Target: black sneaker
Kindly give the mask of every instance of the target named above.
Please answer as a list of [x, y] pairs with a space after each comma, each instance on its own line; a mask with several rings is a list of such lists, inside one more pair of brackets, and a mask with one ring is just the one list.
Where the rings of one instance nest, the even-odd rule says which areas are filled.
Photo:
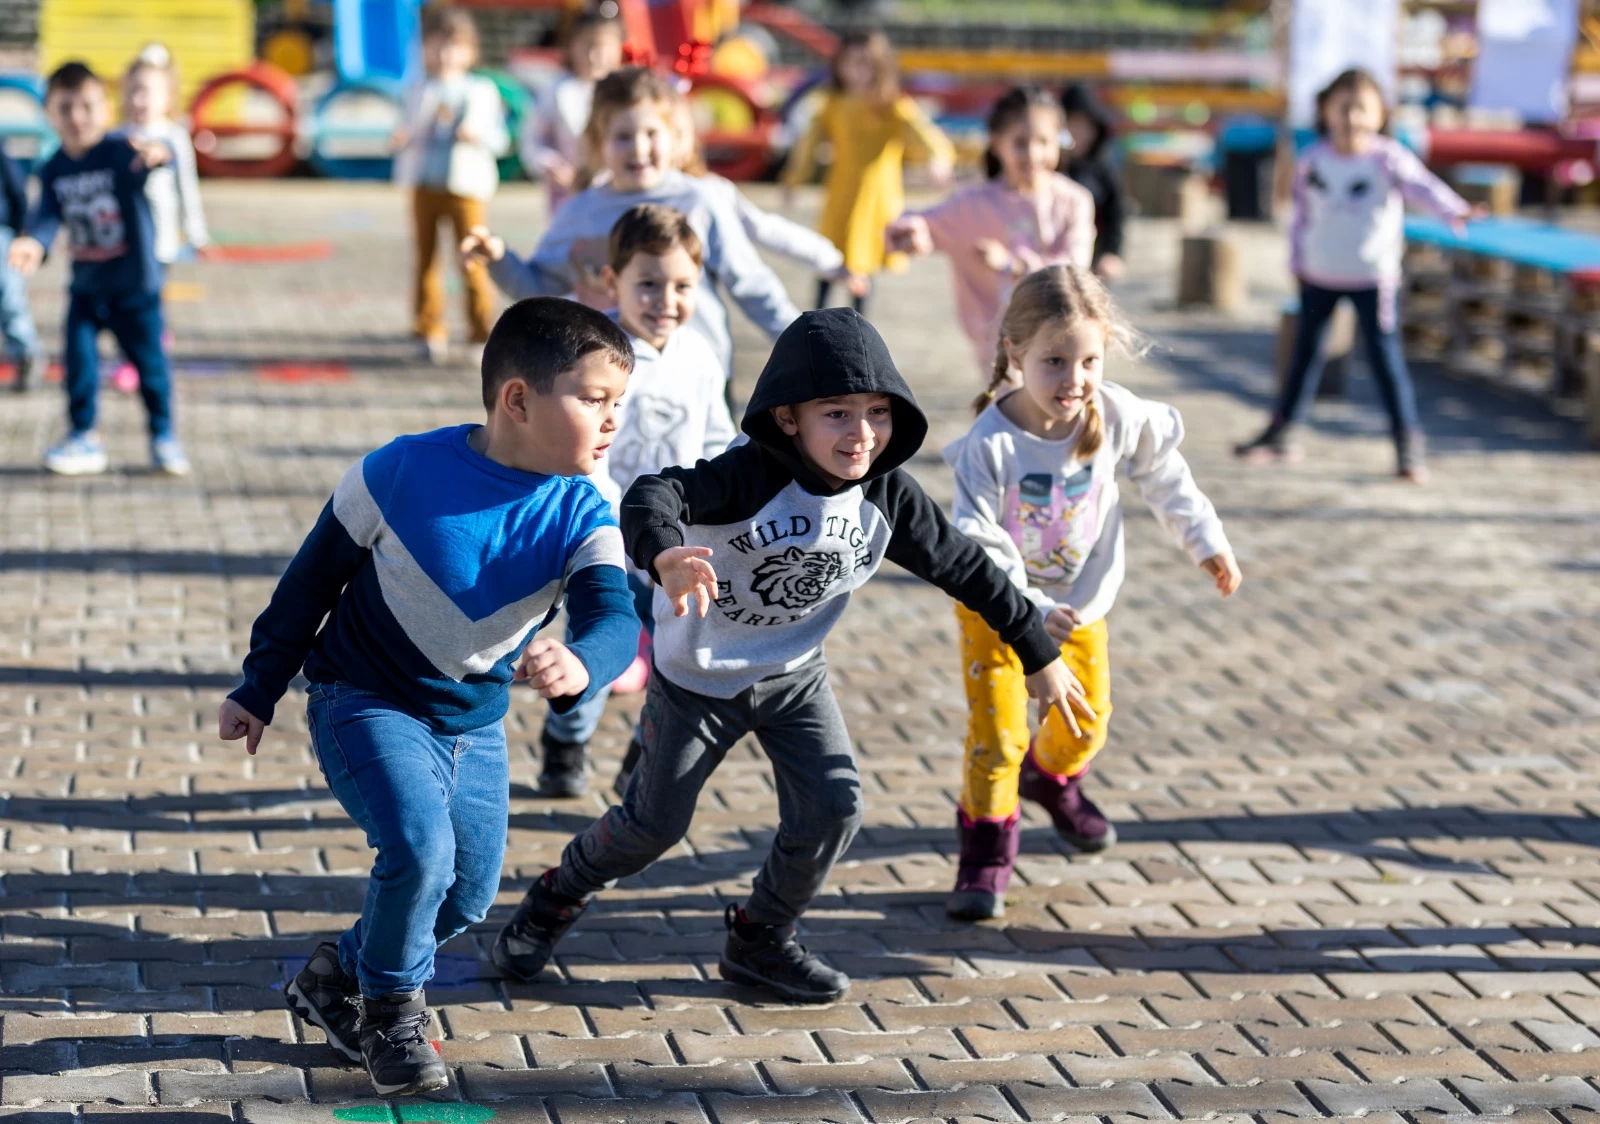
[[836, 1000], [845, 995], [851, 985], [848, 976], [828, 966], [797, 942], [792, 928], [761, 925], [746, 921], [739, 906], [729, 905], [725, 912], [725, 924], [730, 932], [718, 967], [722, 978], [730, 982], [765, 988], [790, 1001], [818, 1003]]
[[13, 386], [13, 390], [18, 393], [25, 393], [39, 386], [43, 380], [44, 368], [44, 357], [38, 354], [21, 357], [16, 363]]
[[587, 908], [590, 899], [573, 899], [557, 894], [552, 887], [554, 870], [548, 870], [538, 878], [519, 904], [511, 920], [498, 934], [491, 953], [491, 961], [509, 977], [524, 983], [531, 982], [539, 975], [550, 959], [555, 946]]
[[375, 1091], [380, 1096], [404, 1095], [440, 1090], [449, 1084], [448, 1069], [427, 1034], [430, 1020], [424, 991], [398, 992], [374, 999], [363, 998], [360, 1028], [361, 1053]]
[[286, 1006], [305, 1022], [323, 1031], [330, 1046], [351, 1062], [362, 1062], [359, 1040], [359, 987], [356, 979], [344, 971], [340, 963], [336, 944], [325, 942], [317, 946], [310, 959], [289, 984], [285, 992]]
[[540, 735], [543, 754], [543, 766], [539, 781], [539, 791], [542, 796], [554, 798], [573, 798], [583, 795], [587, 789], [587, 743], [561, 741], [544, 732]]
[[613, 790], [617, 796], [621, 797], [625, 796], [628, 785], [643, 753], [643, 746], [635, 732], [628, 745], [625, 755], [613, 784]]

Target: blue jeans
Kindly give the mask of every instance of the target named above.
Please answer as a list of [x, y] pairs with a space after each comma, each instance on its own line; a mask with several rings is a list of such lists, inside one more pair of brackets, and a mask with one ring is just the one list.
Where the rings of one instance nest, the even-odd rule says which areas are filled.
[[69, 419], [74, 433], [89, 431], [95, 427], [99, 381], [98, 335], [102, 329], [110, 331], [124, 354], [138, 372], [141, 397], [147, 410], [151, 437], [168, 437], [172, 430], [171, 378], [162, 338], [164, 328], [160, 293], [136, 293], [107, 298], [71, 293], [65, 325], [64, 374], [69, 401]]
[[[563, 713], [548, 710], [544, 730], [547, 736], [558, 741], [572, 744], [590, 741], [602, 720], [610, 692], [609, 684], [587, 701]], [[630, 570], [628, 574], [628, 582], [635, 599], [635, 609], [645, 629], [653, 632], [654, 622], [652, 608], [654, 586]], [[565, 640], [570, 642], [573, 638], [569, 624]]]
[[1302, 423], [1311, 406], [1323, 369], [1322, 341], [1327, 326], [1340, 299], [1351, 299], [1365, 347], [1368, 363], [1377, 382], [1396, 440], [1419, 427], [1414, 391], [1398, 333], [1392, 325], [1386, 331], [1380, 312], [1380, 291], [1376, 288], [1332, 291], [1301, 280], [1300, 314], [1291, 364], [1276, 408], [1276, 417], [1285, 424]]
[[421, 990], [432, 976], [438, 947], [485, 917], [498, 891], [508, 823], [509, 772], [503, 723], [497, 722], [459, 736], [438, 735], [424, 721], [397, 709], [376, 695], [339, 682], [310, 686], [307, 713], [313, 749], [329, 787], [377, 852], [360, 919], [339, 940], [340, 963], [359, 980], [364, 997]]
[[40, 355], [41, 347], [29, 304], [25, 278], [18, 272], [4, 265], [4, 259], [14, 235], [9, 227], [0, 226], [0, 332], [12, 357], [17, 360]]

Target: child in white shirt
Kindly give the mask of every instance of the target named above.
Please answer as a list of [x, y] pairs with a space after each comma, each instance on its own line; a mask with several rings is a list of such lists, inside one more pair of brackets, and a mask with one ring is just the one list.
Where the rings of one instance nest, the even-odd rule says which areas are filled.
[[157, 43], [144, 48], [125, 72], [122, 90], [123, 133], [134, 141], [165, 143], [173, 152], [173, 162], [151, 170], [145, 189], [154, 228], [154, 255], [160, 263], [167, 266], [178, 260], [186, 247], [197, 253], [209, 247], [210, 239], [200, 195], [195, 154], [188, 130], [169, 116], [176, 86], [171, 57], [166, 47]]
[[543, 179], [548, 187], [550, 216], [582, 185], [577, 183], [583, 163], [582, 140], [589, 118], [595, 83], [620, 66], [623, 59], [624, 30], [618, 16], [590, 10], [574, 17], [567, 31], [564, 52], [565, 72], [540, 93], [536, 110], [525, 119], [518, 141], [518, 152], [524, 168], [530, 176]]
[[[631, 340], [636, 362], [618, 416], [618, 428], [598, 473], [609, 473], [611, 489], [601, 489], [614, 501], [641, 476], [715, 457], [726, 449], [737, 435], [723, 394], [727, 377], [711, 346], [699, 332], [681, 330], [691, 319], [703, 262], [703, 244], [684, 214], [660, 203], [634, 205], [617, 220], [610, 233], [609, 260], [601, 275], [617, 306], [612, 315]], [[588, 742], [601, 720], [610, 688], [565, 713], [550, 712], [541, 737], [543, 756], [540, 790], [544, 796], [580, 796], [587, 788], [585, 760]], [[641, 572], [629, 572], [642, 624], [638, 662], [612, 689], [641, 689], [649, 660], [652, 586]], [[617, 787], [621, 791], [638, 753], [634, 738]]]
[[[1091, 760], [1105, 744], [1111, 707], [1106, 616], [1125, 576], [1123, 525], [1116, 475], [1120, 471], [1136, 484], [1161, 524], [1228, 597], [1242, 578], [1218, 516], [1178, 451], [1184, 428], [1176, 410], [1104, 381], [1103, 361], [1108, 346], [1128, 336], [1101, 282], [1083, 265], [1055, 265], [1029, 274], [1018, 283], [1003, 317], [991, 383], [975, 404], [980, 412], [970, 432], [944, 451], [957, 479], [953, 524], [980, 544], [1035, 604], [1066, 665], [1083, 685], [1092, 714], [1072, 729], [1057, 712], [1044, 716], [1038, 736], [1030, 740], [1023, 668], [1018, 656], [979, 615], [957, 605], [969, 716], [963, 789], [958, 812], [960, 866], [946, 912], [964, 920], [999, 917], [1019, 840], [1019, 796], [1044, 807], [1061, 838], [1084, 851], [1101, 851], [1115, 842], [1116, 831], [1080, 786]], [[1019, 380], [1020, 388], [995, 396]]]

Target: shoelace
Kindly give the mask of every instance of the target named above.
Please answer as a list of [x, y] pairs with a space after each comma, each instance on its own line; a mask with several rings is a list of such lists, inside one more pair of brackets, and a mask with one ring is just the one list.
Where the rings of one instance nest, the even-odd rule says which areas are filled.
[[424, 1031], [428, 1018], [427, 1011], [401, 1016], [393, 1023], [377, 1029], [377, 1034], [390, 1046], [397, 1047], [415, 1043], [427, 1044], [428, 1040]]

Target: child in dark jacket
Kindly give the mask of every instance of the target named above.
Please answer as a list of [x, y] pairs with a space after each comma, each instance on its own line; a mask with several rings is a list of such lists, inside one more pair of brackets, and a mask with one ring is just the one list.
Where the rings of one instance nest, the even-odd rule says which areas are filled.
[[26, 222], [27, 198], [24, 178], [14, 161], [0, 148], [0, 333], [15, 364], [14, 391], [23, 392], [37, 386], [43, 375], [43, 353], [28, 301], [26, 282], [23, 274], [6, 264], [5, 259], [10, 243]]
[[1066, 173], [1091, 193], [1095, 203], [1096, 236], [1091, 267], [1103, 279], [1113, 281], [1121, 277], [1124, 270], [1122, 256], [1123, 230], [1126, 212], [1125, 191], [1120, 171], [1110, 152], [1115, 133], [1114, 118], [1085, 83], [1074, 83], [1063, 92], [1061, 102], [1073, 143], [1067, 162]]
[[828, 1001], [845, 994], [850, 980], [796, 943], [795, 927], [862, 822], [863, 798], [850, 738], [828, 682], [821, 646], [855, 591], [888, 559], [930, 582], [979, 614], [1018, 654], [1031, 693], [1078, 729], [1069, 707], [1089, 713], [1079, 684], [1061, 662], [1036, 609], [976, 543], [957, 532], [902, 466], [916, 453], [928, 424], [875, 329], [854, 310], [832, 308], [806, 313], [782, 333], [753, 393], [742, 427], [750, 441], [691, 468], [671, 468], [636, 481], [623, 501], [622, 520], [629, 556], [656, 579], [654, 671], [641, 721], [642, 756], [621, 802], [566, 847], [560, 865], [538, 878], [494, 945], [493, 961], [512, 978], [531, 981], [598, 891], [649, 866], [687, 832], [700, 791], [735, 742], [753, 731], [773, 765], [781, 811], [776, 839], [745, 906], [727, 906], [728, 939], [719, 966], [724, 979], [764, 987], [789, 1001]]

